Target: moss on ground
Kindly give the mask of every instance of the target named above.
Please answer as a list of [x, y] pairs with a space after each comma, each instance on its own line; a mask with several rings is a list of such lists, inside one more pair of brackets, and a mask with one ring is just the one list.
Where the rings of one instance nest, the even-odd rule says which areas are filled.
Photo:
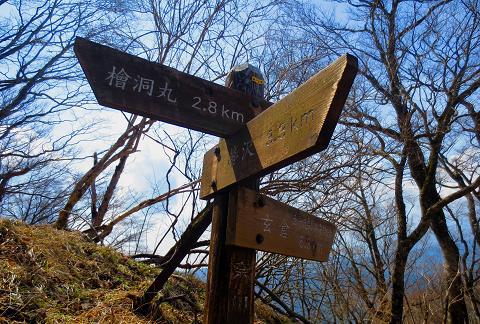
[[[134, 312], [132, 296], [140, 296], [158, 273], [158, 269], [132, 260], [111, 248], [97, 245], [88, 241], [80, 232], [59, 231], [49, 226], [29, 226], [19, 222], [0, 219], [0, 322], [17, 323], [31, 322], [52, 323], [200, 323], [205, 297], [204, 283], [191, 276], [173, 275], [159, 296], [155, 312], [149, 318], [138, 315]], [[273, 313], [269, 307], [264, 305], [257, 305], [258, 323], [285, 323], [285, 319]]]

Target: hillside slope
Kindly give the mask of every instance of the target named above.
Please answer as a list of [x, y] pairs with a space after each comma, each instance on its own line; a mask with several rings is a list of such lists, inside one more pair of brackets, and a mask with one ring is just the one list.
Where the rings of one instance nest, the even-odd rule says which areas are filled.
[[[159, 270], [127, 258], [113, 249], [90, 243], [79, 232], [58, 231], [49, 226], [28, 226], [22, 223], [0, 219], [0, 322], [94, 323], [153, 323], [194, 323], [201, 320], [204, 300], [204, 283], [194, 278], [177, 275], [173, 275], [160, 296], [165, 302], [161, 303], [151, 319], [134, 314], [132, 299], [128, 296], [141, 294], [152, 281]], [[267, 322], [284, 322], [285, 320], [271, 312], [269, 307], [262, 305], [257, 306], [258, 323]]]

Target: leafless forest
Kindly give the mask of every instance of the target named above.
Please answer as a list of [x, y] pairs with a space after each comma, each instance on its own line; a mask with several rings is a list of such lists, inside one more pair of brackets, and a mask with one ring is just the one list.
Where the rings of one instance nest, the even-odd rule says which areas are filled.
[[[255, 295], [277, 311], [303, 322], [480, 323], [480, 222], [480, 1], [470, 0], [354, 0], [326, 2], [267, 0], [196, 0], [174, 1], [152, 0], [13, 0], [0, 3], [0, 216], [35, 224], [49, 223], [60, 229], [81, 230], [99, 244], [111, 245], [136, 258], [161, 265], [163, 253], [174, 247], [190, 222], [208, 211], [210, 205], [198, 199], [203, 154], [219, 140], [214, 137], [118, 111], [119, 120], [113, 133], [106, 132], [104, 114], [113, 110], [98, 106], [71, 48], [77, 35], [221, 84], [233, 66], [246, 62], [259, 67], [266, 78], [266, 99], [274, 103], [345, 52], [357, 56], [360, 69], [328, 150], [262, 178], [260, 188], [265, 194], [337, 224], [338, 230], [328, 262], [321, 263], [258, 252]], [[147, 141], [166, 162], [154, 170], [145, 190], [125, 185], [122, 177], [141, 168], [135, 161]], [[177, 269], [202, 275], [208, 262], [208, 230]], [[165, 224], [162, 231], [150, 230], [158, 222]]]

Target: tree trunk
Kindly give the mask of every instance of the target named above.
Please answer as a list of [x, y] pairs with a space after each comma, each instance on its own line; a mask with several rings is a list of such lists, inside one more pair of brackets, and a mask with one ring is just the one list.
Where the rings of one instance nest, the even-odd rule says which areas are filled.
[[395, 256], [394, 267], [392, 277], [392, 284], [391, 307], [390, 314], [391, 312], [390, 324], [398, 323], [402, 323], [403, 315], [404, 297], [405, 293], [404, 278], [406, 263], [408, 258], [409, 250], [404, 247], [402, 243], [399, 242]]
[[153, 300], [164, 285], [190, 251], [195, 244], [211, 223], [212, 217], [212, 206], [207, 205], [202, 212], [200, 212], [188, 226], [178, 242], [172, 247], [162, 260], [162, 271], [146, 291], [142, 297], [135, 301], [135, 304], [137, 311], [143, 314], [148, 314], [151, 309], [150, 303]]
[[441, 248], [445, 261], [445, 271], [447, 287], [447, 297], [448, 317], [447, 322], [454, 324], [468, 323], [469, 322], [467, 309], [464, 297], [463, 284], [461, 278], [459, 263], [459, 251], [457, 246], [451, 237], [446, 223], [445, 214], [441, 211], [433, 216], [431, 222], [431, 227]]

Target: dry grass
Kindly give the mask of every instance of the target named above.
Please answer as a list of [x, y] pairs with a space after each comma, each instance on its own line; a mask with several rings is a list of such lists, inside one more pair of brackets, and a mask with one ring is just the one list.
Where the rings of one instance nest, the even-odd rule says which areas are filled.
[[[159, 270], [134, 261], [112, 249], [91, 243], [78, 232], [58, 231], [49, 226], [28, 226], [22, 223], [0, 219], [0, 322], [17, 323], [31, 322], [56, 323], [200, 323], [204, 302], [204, 283], [193, 277], [176, 275], [172, 276], [157, 300], [157, 307], [152, 317], [148, 318], [135, 314], [131, 296], [138, 296], [148, 287]], [[266, 306], [257, 305], [259, 322], [284, 322]]]
[[[58, 231], [49, 226], [28, 226], [22, 223], [0, 220], [0, 322], [94, 323], [151, 323], [152, 319], [139, 316], [134, 313], [132, 298], [128, 296], [141, 294], [152, 281], [159, 270], [131, 260], [111, 248], [99, 246], [89, 242], [79, 232]], [[156, 321], [176, 323], [193, 321], [195, 314], [188, 307], [178, 309], [164, 302], [154, 316]], [[188, 282], [191, 296], [196, 296], [203, 288], [201, 283], [191, 278]], [[181, 290], [187, 286], [176, 284], [176, 290]], [[165, 291], [173, 290], [168, 284]]]

